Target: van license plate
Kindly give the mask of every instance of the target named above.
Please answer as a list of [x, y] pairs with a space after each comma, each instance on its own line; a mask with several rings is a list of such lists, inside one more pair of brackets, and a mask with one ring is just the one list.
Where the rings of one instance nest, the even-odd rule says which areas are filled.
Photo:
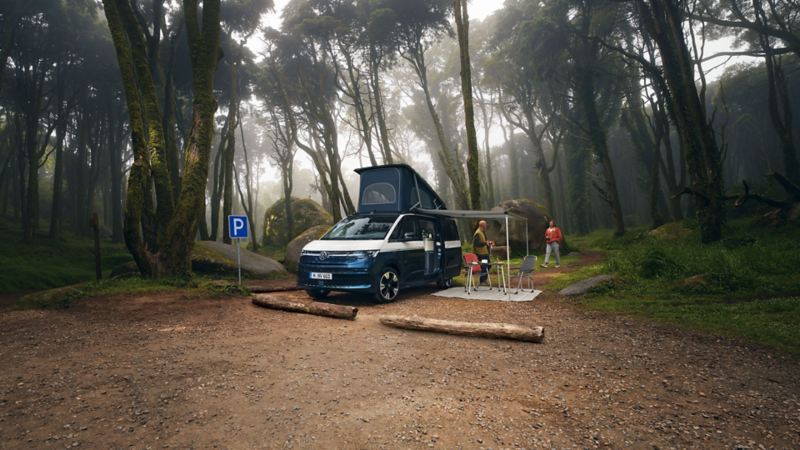
[[310, 279], [327, 280], [332, 280], [332, 273], [316, 272], [310, 272]]

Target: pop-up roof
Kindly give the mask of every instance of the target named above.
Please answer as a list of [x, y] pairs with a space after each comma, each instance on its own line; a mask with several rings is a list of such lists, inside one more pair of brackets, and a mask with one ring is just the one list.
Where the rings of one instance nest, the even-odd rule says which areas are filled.
[[380, 166], [364, 167], [355, 170], [360, 176], [358, 213], [385, 212], [408, 212], [415, 208], [430, 209], [446, 209], [445, 203], [419, 174], [406, 164], [393, 164]]

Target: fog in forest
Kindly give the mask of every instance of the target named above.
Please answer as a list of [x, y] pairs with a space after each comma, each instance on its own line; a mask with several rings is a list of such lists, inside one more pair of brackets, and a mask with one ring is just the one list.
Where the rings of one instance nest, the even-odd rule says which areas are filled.
[[[359, 179], [352, 169], [371, 165], [408, 163], [427, 179], [452, 209], [489, 209], [508, 199], [532, 199], [570, 235], [609, 227], [622, 236], [633, 225], [655, 227], [674, 220], [696, 219], [705, 243], [720, 239], [725, 221], [796, 189], [799, 176], [797, 142], [800, 37], [797, 2], [780, 0], [738, 1], [533, 1], [348, 0], [239, 0], [208, 4], [170, 1], [10, 0], [0, 6], [2, 64], [0, 100], [0, 214], [19, 223], [20, 237], [31, 242], [38, 235], [89, 234], [89, 217], [97, 213], [102, 232], [131, 249], [142, 272], [160, 272], [170, 261], [144, 267], [157, 248], [188, 234], [204, 240], [227, 240], [227, 214], [247, 214], [254, 229], [251, 247], [260, 246], [268, 209], [284, 198], [313, 199], [336, 221], [355, 212]], [[304, 230], [293, 228], [292, 208], [285, 208], [288, 224], [283, 244]], [[464, 56], [469, 58], [470, 77], [463, 78]], [[463, 96], [464, 81], [471, 82], [471, 95]], [[754, 200], [736, 209], [735, 198]], [[179, 255], [189, 244], [174, 244]], [[467, 96], [471, 115], [465, 119]]]

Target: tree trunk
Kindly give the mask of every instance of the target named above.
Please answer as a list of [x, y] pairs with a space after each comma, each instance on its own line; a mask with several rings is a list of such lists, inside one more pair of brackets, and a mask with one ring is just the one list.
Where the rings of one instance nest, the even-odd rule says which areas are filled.
[[213, 90], [214, 76], [217, 67], [221, 29], [220, 22], [220, 0], [204, 0], [202, 12], [202, 27], [198, 22], [198, 0], [184, 0], [184, 13], [189, 45], [191, 52], [193, 119], [186, 150], [184, 172], [182, 179], [180, 195], [173, 217], [168, 223], [164, 237], [164, 250], [159, 255], [163, 273], [167, 275], [176, 275], [183, 276], [191, 272], [190, 258], [197, 232], [198, 212], [204, 206], [205, 188], [208, 176], [211, 143], [214, 130], [214, 115], [217, 105]]
[[627, 108], [622, 115], [622, 124], [629, 134], [631, 141], [637, 149], [638, 158], [644, 168], [648, 173], [647, 181], [649, 190], [649, 199], [651, 222], [651, 228], [655, 228], [663, 224], [664, 220], [660, 212], [660, 204], [662, 203], [659, 174], [659, 165], [660, 155], [659, 148], [661, 144], [658, 138], [651, 135], [648, 129], [644, 115], [641, 94], [636, 87], [638, 83], [638, 72], [631, 71], [625, 95], [627, 102]]
[[776, 57], [768, 38], [761, 36], [762, 47], [765, 51], [765, 63], [767, 71], [769, 113], [771, 121], [780, 141], [783, 155], [785, 176], [794, 183], [800, 182], [800, 166], [798, 162], [794, 140], [791, 104], [791, 97], [789, 93], [784, 72], [779, 57]]
[[64, 107], [63, 100], [63, 83], [60, 83], [57, 101], [57, 115], [55, 152], [55, 164], [53, 178], [53, 186], [49, 234], [51, 239], [56, 239], [60, 236], [62, 207], [61, 203], [64, 166], [63, 146], [67, 128], [68, 117], [69, 111]]
[[358, 310], [356, 307], [318, 302], [312, 302], [296, 300], [291, 298], [276, 295], [262, 294], [257, 294], [252, 298], [252, 303], [258, 306], [292, 312], [297, 312], [336, 318], [355, 320]]
[[585, 147], [583, 142], [577, 137], [575, 132], [568, 134], [566, 143], [566, 155], [568, 163], [568, 172], [571, 176], [568, 179], [568, 190], [572, 208], [572, 214], [575, 220], [575, 224], [578, 232], [582, 234], [588, 233], [591, 229], [590, 217], [591, 211], [591, 198], [589, 195], [589, 184], [588, 179], [591, 168], [591, 158], [589, 150]]
[[577, 93], [586, 124], [588, 137], [596, 156], [600, 161], [603, 172], [605, 184], [603, 194], [611, 209], [611, 215], [615, 236], [622, 236], [625, 232], [625, 226], [612, 164], [607, 146], [606, 132], [597, 111], [593, 75], [589, 72], [590, 68], [584, 68], [577, 74]]
[[469, 183], [470, 205], [473, 210], [480, 210], [482, 206], [481, 202], [480, 164], [476, 131], [474, 121], [474, 114], [469, 47], [469, 21], [467, 4], [466, 0], [454, 0], [455, 19], [460, 51], [460, 68], [461, 88], [464, 107], [468, 147], [467, 166], [467, 172]]
[[[130, 172], [125, 212], [124, 235], [126, 244], [143, 276], [184, 276], [190, 272], [190, 256], [197, 230], [198, 211], [203, 207], [216, 100], [213, 95], [213, 79], [218, 60], [220, 25], [220, 0], [207, 0], [203, 1], [202, 28], [198, 20], [198, 0], [183, 0], [184, 21], [187, 32], [192, 74], [193, 121], [186, 151], [184, 174], [178, 200], [174, 198], [164, 144], [163, 116], [159, 110], [159, 102], [147, 57], [145, 39], [128, 0], [103, 0], [107, 20], [116, 52], [128, 108], [134, 158]], [[155, 199], [151, 193], [151, 184], [155, 192]]]
[[282, 180], [284, 200], [284, 205], [286, 221], [286, 243], [290, 242], [294, 235], [293, 231], [294, 229], [294, 219], [291, 206], [292, 200], [291, 196], [293, 188], [292, 173], [293, 162], [290, 158], [288, 162], [284, 161], [281, 165]]
[[486, 177], [486, 200], [485, 204], [488, 209], [495, 205], [497, 197], [495, 191], [493, 171], [493, 159], [492, 157], [489, 139], [491, 131], [493, 113], [488, 115], [486, 103], [480, 90], [478, 91], [481, 100], [479, 104], [481, 111], [484, 134], [485, 169]]
[[653, 0], [649, 2], [637, 0], [640, 18], [646, 31], [658, 46], [663, 68], [664, 77], [669, 89], [668, 97], [681, 141], [681, 148], [688, 171], [694, 203], [701, 233], [701, 240], [705, 243], [720, 240], [724, 221], [724, 201], [720, 151], [716, 144], [713, 130], [709, 122], [696, 86], [692, 61], [683, 32], [682, 14], [677, 4], [668, 0]]
[[37, 142], [38, 130], [38, 114], [26, 114], [26, 147], [27, 165], [28, 171], [27, 175], [26, 204], [24, 211], [23, 225], [24, 229], [23, 237], [26, 242], [32, 242], [38, 229], [39, 213], [39, 197], [38, 184], [39, 154]]
[[121, 117], [117, 117], [118, 125], [116, 145], [109, 149], [110, 155], [111, 214], [112, 234], [112, 242], [119, 243], [123, 241], [123, 223], [122, 200], [122, 182], [123, 172], [122, 155], [127, 139], [123, 136], [124, 130], [124, 122]]
[[217, 240], [220, 221], [219, 215], [221, 206], [223, 188], [224, 186], [223, 180], [224, 178], [223, 174], [224, 166], [222, 158], [225, 153], [226, 138], [229, 124], [228, 119], [226, 115], [226, 120], [221, 130], [220, 136], [220, 141], [218, 145], [213, 167], [212, 194], [211, 192], [210, 206], [211, 210], [210, 214], [211, 226], [211, 231], [209, 239], [213, 241]]
[[509, 198], [519, 198], [520, 194], [520, 182], [518, 158], [518, 154], [514, 138], [514, 129], [513, 125], [509, 123], [507, 133], [506, 127], [502, 120], [502, 114], [499, 119], [501, 120], [500, 127], [502, 131], [508, 155], [509, 173], [509, 179], [508, 194]]
[[385, 111], [382, 98], [382, 93], [380, 85], [380, 72], [379, 61], [374, 46], [370, 45], [370, 82], [373, 95], [375, 112], [378, 125], [378, 132], [380, 139], [384, 160], [384, 164], [393, 164], [393, 158], [390, 145], [388, 131], [385, 119]]
[[235, 152], [235, 132], [237, 124], [238, 98], [238, 77], [237, 62], [231, 62], [231, 90], [228, 117], [229, 126], [227, 131], [225, 152], [223, 156], [223, 176], [224, 180], [223, 203], [223, 212], [222, 216], [223, 232], [222, 239], [224, 243], [230, 244], [228, 216], [232, 214], [233, 200], [233, 195], [234, 167], [233, 163]]
[[452, 151], [445, 135], [444, 129], [440, 118], [433, 103], [427, 78], [427, 71], [422, 44], [419, 44], [412, 54], [405, 57], [412, 65], [416, 73], [426, 101], [426, 105], [433, 121], [439, 143], [439, 158], [443, 165], [453, 185], [456, 204], [459, 209], [468, 209], [470, 204], [468, 190], [465, 181], [462, 167], [453, 160]]
[[391, 327], [410, 330], [427, 331], [474, 337], [516, 340], [538, 343], [542, 342], [544, 338], [544, 327], [531, 328], [518, 325], [499, 323], [485, 323], [463, 322], [427, 318], [416, 316], [383, 316], [379, 319], [381, 324]]

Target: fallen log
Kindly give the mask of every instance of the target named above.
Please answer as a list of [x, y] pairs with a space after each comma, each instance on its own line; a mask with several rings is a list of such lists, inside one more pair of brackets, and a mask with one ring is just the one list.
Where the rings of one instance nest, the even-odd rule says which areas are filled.
[[293, 286], [271, 286], [249, 285], [245, 286], [253, 293], [262, 293], [285, 292], [302, 290], [303, 289], [295, 285]]
[[252, 303], [262, 307], [293, 312], [298, 312], [310, 314], [351, 320], [355, 320], [358, 311], [355, 307], [318, 302], [311, 302], [280, 297], [274, 295], [258, 294], [252, 298]]
[[381, 324], [391, 327], [403, 329], [437, 332], [465, 336], [504, 339], [517, 340], [529, 342], [541, 343], [544, 338], [544, 327], [535, 327], [531, 328], [517, 325], [501, 323], [475, 323], [425, 318], [417, 316], [382, 316], [379, 320]]

